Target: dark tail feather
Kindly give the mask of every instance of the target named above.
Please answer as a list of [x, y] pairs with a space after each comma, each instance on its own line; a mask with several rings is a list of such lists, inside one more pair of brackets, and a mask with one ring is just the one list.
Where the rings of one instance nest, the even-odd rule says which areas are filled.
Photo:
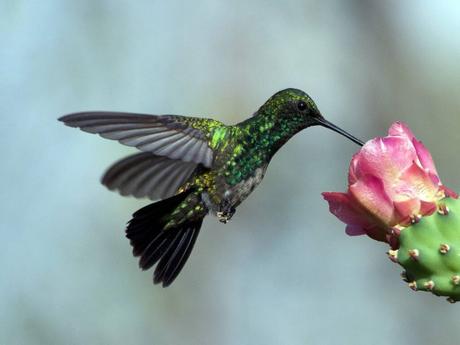
[[176, 278], [185, 264], [192, 250], [197, 237], [198, 236], [203, 218], [198, 221], [189, 223], [182, 228], [177, 230], [177, 235], [175, 235], [170, 245], [161, 258], [154, 272], [154, 284], [162, 283], [163, 287], [169, 286]]
[[133, 247], [133, 256], [140, 256], [139, 266], [145, 271], [158, 263], [154, 273], [154, 284], [162, 283], [163, 287], [167, 287], [173, 282], [180, 272], [191, 253], [202, 224], [203, 218], [197, 219], [183, 223], [176, 227], [164, 229], [167, 220], [167, 216], [191, 193], [187, 191], [170, 198], [151, 204], [135, 212], [126, 229], [126, 235]]

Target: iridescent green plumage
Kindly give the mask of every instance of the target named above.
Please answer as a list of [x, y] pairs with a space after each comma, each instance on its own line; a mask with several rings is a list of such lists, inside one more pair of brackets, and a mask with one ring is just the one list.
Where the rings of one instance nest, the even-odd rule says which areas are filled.
[[200, 228], [203, 218], [210, 212], [225, 223], [233, 216], [235, 209], [253, 190], [262, 180], [270, 160], [280, 147], [299, 131], [310, 126], [321, 125], [340, 133], [358, 144], [363, 144], [357, 139], [325, 120], [310, 97], [302, 91], [295, 89], [286, 89], [275, 94], [250, 118], [231, 127], [216, 120], [172, 115], [161, 116], [125, 113], [89, 112], [67, 115], [60, 119], [69, 125], [138, 148], [143, 152], [126, 158], [114, 164], [105, 174], [102, 181], [109, 189], [117, 190], [122, 194], [163, 200], [145, 207], [134, 214], [127, 228], [127, 236], [132, 242], [134, 255], [140, 256], [140, 268], [147, 269], [157, 264], [154, 275], [154, 282], [167, 286], [174, 280], [187, 259]]

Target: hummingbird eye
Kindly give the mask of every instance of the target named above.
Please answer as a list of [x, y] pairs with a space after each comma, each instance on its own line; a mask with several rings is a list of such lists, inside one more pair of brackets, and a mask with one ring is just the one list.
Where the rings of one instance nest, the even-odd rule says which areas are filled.
[[303, 112], [304, 111], [307, 109], [307, 104], [303, 101], [298, 101], [297, 106], [297, 108], [298, 110]]

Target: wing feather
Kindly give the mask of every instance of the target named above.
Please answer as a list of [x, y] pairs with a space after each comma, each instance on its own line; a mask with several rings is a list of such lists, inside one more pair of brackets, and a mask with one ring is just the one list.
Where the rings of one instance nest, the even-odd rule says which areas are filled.
[[111, 190], [116, 190], [122, 195], [131, 195], [140, 198], [147, 197], [153, 200], [162, 199], [175, 195], [180, 187], [186, 183], [193, 174], [198, 165], [197, 163], [170, 159], [166, 157], [157, 156], [148, 152], [142, 152], [127, 157], [117, 162], [109, 168], [102, 178], [101, 182]]
[[[193, 118], [171, 115], [149, 115], [130, 113], [102, 112], [83, 112], [66, 115], [60, 118], [66, 125], [79, 128], [86, 132], [98, 134], [107, 139], [117, 140], [123, 144], [135, 147], [143, 151], [170, 158], [202, 164], [209, 169], [212, 165], [214, 155], [209, 143], [211, 133], [205, 132], [206, 125], [195, 128], [193, 124], [197, 122], [202, 124], [212, 120]], [[214, 124], [223, 125], [215, 120]]]

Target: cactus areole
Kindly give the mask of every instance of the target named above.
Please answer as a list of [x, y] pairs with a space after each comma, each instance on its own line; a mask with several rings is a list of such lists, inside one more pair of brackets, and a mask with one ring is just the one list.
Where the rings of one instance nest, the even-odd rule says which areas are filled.
[[396, 250], [390, 250], [388, 253], [391, 259], [405, 268], [404, 278], [413, 290], [430, 291], [436, 295], [447, 296], [450, 302], [460, 301], [460, 199], [446, 198], [439, 202], [438, 211], [432, 215], [423, 217], [417, 222], [400, 230], [399, 239], [400, 247]]
[[430, 291], [436, 295], [447, 296], [450, 302], [460, 301], [460, 202], [456, 193], [447, 188], [442, 184], [430, 153], [421, 142], [417, 140], [407, 125], [397, 121], [390, 127], [388, 136], [370, 140], [354, 155], [350, 165], [348, 180], [349, 184], [347, 193], [329, 192], [323, 193], [323, 197], [328, 201], [331, 212], [347, 225], [346, 232], [351, 236], [367, 234], [371, 238], [388, 243], [391, 248], [387, 253], [390, 259], [404, 267], [403, 278], [414, 291]]

